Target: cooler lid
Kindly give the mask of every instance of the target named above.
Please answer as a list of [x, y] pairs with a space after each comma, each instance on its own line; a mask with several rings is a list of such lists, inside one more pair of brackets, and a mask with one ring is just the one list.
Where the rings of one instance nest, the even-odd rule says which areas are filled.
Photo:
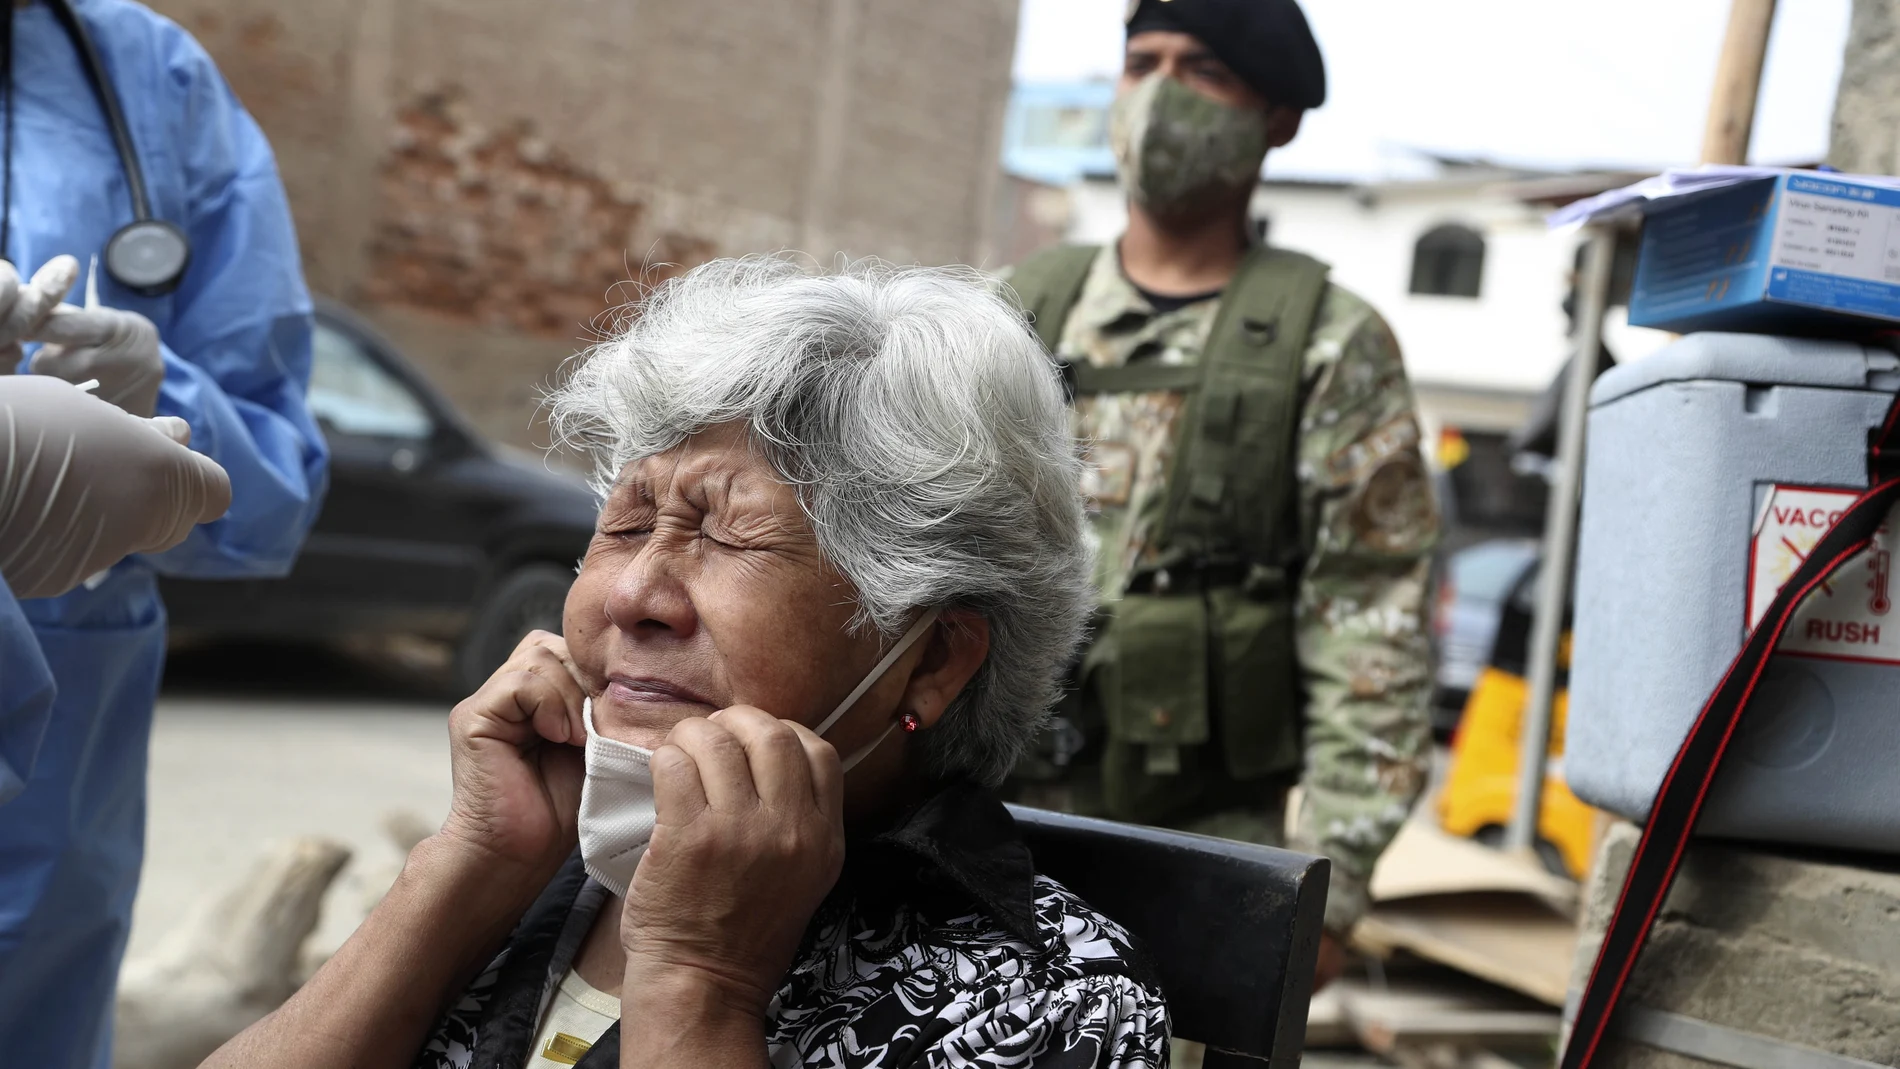
[[1723, 332], [1692, 333], [1651, 355], [1606, 371], [1594, 384], [1589, 400], [1592, 407], [1604, 405], [1645, 389], [1668, 382], [1707, 380], [1844, 389], [1892, 391], [1900, 387], [1900, 356], [1883, 349], [1869, 348], [1850, 342]]

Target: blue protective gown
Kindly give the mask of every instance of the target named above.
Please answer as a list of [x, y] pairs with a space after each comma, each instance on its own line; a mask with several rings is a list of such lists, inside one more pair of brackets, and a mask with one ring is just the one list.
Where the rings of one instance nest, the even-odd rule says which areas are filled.
[[54, 683], [38, 642], [5, 581], [0, 576], [0, 806], [20, 795], [34, 766], [53, 703]]
[[[165, 615], [156, 593], [155, 572], [204, 578], [275, 576], [286, 573], [321, 501], [328, 457], [305, 401], [311, 353], [311, 308], [286, 199], [268, 143], [198, 44], [178, 26], [126, 0], [76, 0], [123, 104], [156, 214], [185, 228], [193, 256], [182, 286], [163, 298], [138, 297], [99, 275], [101, 303], [146, 314], [160, 329], [166, 370], [157, 412], [189, 421], [193, 447], [215, 458], [231, 476], [231, 511], [165, 554], [123, 562], [99, 588], [21, 604], [58, 686], [53, 710], [26, 789], [0, 809], [0, 1063], [25, 1066], [108, 1067], [112, 1000], [142, 859], [148, 741], [164, 652]], [[10, 239], [3, 253], [27, 276], [57, 254], [75, 254], [83, 266], [132, 215], [120, 161], [73, 44], [43, 3], [13, 12], [16, 106]], [[17, 697], [11, 672], [0, 684], [0, 712]]]

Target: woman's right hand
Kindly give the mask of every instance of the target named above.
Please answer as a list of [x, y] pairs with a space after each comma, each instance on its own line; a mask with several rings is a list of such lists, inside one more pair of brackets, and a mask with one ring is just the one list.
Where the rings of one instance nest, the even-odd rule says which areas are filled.
[[450, 718], [453, 801], [442, 830], [416, 846], [395, 883], [349, 940], [285, 1004], [244, 1031], [203, 1064], [208, 1069], [262, 1066], [409, 1066], [436, 1023], [496, 952], [572, 849], [583, 775], [583, 693], [561, 637], [534, 631], [477, 693], [457, 705]]
[[440, 836], [457, 846], [469, 848], [501, 864], [522, 870], [537, 889], [570, 854], [577, 840], [576, 824], [584, 775], [582, 706], [586, 695], [562, 637], [536, 630], [525, 637], [506, 663], [475, 693], [457, 705], [450, 718], [453, 800]]

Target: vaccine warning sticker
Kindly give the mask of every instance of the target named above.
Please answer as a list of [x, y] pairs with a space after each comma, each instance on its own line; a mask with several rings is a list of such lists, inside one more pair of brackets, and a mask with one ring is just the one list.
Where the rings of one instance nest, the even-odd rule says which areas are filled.
[[[1831, 578], [1815, 589], [1797, 610], [1778, 647], [1781, 653], [1823, 658], [1900, 664], [1900, 619], [1892, 613], [1892, 518], [1876, 532], [1872, 546], [1840, 567]], [[1748, 627], [1755, 628], [1777, 593], [1860, 491], [1776, 485], [1769, 488], [1754, 524], [1750, 545]]]

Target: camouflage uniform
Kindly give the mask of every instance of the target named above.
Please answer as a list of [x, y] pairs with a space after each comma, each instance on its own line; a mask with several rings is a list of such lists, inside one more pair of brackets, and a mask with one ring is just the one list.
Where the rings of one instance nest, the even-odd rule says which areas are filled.
[[[1305, 698], [1301, 802], [1289, 829], [1284, 823], [1284, 780], [1249, 791], [1258, 800], [1172, 822], [1189, 830], [1276, 845], [1290, 834], [1293, 847], [1332, 858], [1334, 866], [1326, 916], [1328, 929], [1345, 932], [1365, 912], [1372, 866], [1398, 830], [1423, 784], [1428, 756], [1429, 653], [1423, 626], [1429, 553], [1439, 525], [1419, 451], [1419, 432], [1396, 338], [1365, 300], [1327, 283], [1303, 356], [1296, 476], [1303, 564], [1296, 610], [1296, 654]], [[1091, 461], [1086, 483], [1097, 546], [1096, 584], [1106, 604], [1119, 599], [1130, 571], [1155, 549], [1150, 540], [1164, 508], [1164, 484], [1183, 406], [1178, 392], [1082, 395], [1075, 405], [1075, 431]], [[1123, 275], [1113, 245], [1099, 253], [1064, 326], [1058, 356], [1110, 367], [1141, 361], [1196, 364], [1220, 303], [1216, 298], [1159, 313]], [[1051, 794], [1025, 794], [1047, 804]]]

